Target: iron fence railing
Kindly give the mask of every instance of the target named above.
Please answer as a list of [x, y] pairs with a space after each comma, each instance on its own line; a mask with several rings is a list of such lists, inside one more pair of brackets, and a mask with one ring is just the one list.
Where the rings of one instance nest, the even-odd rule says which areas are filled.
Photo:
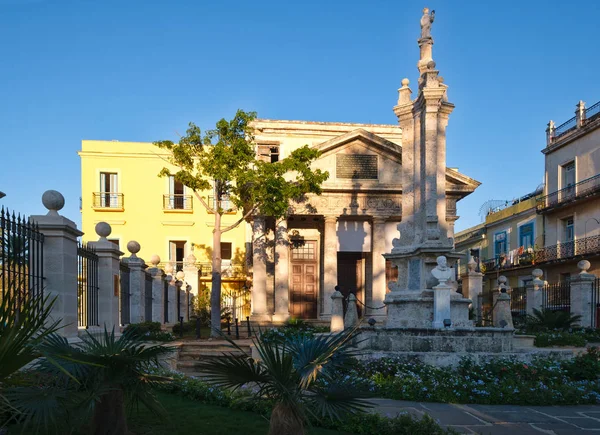
[[585, 110], [585, 118], [586, 116], [585, 122], [590, 122], [600, 117], [600, 102], [596, 103]]
[[169, 283], [167, 280], [163, 280], [163, 310], [164, 323], [168, 323], [169, 321]]
[[565, 311], [570, 312], [570, 292], [571, 288], [570, 281], [562, 281], [560, 282], [551, 284], [547, 284], [543, 287], [542, 298], [542, 307], [545, 309], [555, 311]]
[[526, 287], [514, 287], [511, 291], [511, 311], [514, 316], [526, 316], [526, 306], [527, 294]]
[[545, 210], [553, 208], [557, 206], [590, 196], [596, 193], [600, 192], [600, 173], [594, 176], [581, 181], [577, 183], [537, 199], [536, 206], [537, 213]]
[[577, 127], [577, 118], [573, 117], [562, 124], [555, 128], [554, 133], [554, 139], [556, 139], [564, 135]]
[[93, 326], [99, 326], [99, 322], [98, 313], [99, 309], [98, 302], [98, 257], [93, 248], [85, 244], [80, 243], [77, 250], [78, 268], [78, 326], [86, 328]]
[[121, 259], [120, 266], [120, 293], [119, 297], [120, 305], [120, 319], [121, 325], [125, 325], [131, 323], [130, 316], [130, 270], [128, 264]]
[[152, 321], [152, 304], [153, 300], [152, 293], [152, 282], [153, 280], [150, 274], [146, 272], [145, 275], [145, 280], [144, 295], [145, 299], [144, 310], [145, 308], [144, 317], [144, 321]]
[[174, 194], [164, 194], [163, 197], [163, 210], [192, 210], [193, 208], [192, 195]]
[[105, 208], [122, 209], [124, 206], [124, 197], [123, 193], [111, 192], [93, 192], [93, 208]]
[[11, 213], [3, 208], [0, 211], [0, 296], [4, 297], [8, 295], [16, 296], [18, 306], [28, 297], [38, 297], [39, 304], [36, 308], [41, 310], [43, 297], [43, 257], [44, 235], [40, 233], [37, 224], [28, 221], [25, 216], [17, 215], [13, 212], [11, 217]]
[[597, 277], [593, 282], [592, 292], [591, 309], [591, 320], [593, 328], [600, 328], [600, 277]]

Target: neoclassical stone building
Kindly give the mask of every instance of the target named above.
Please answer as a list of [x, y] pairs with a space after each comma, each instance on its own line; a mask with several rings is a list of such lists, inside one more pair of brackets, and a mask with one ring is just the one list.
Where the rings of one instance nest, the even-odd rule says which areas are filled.
[[[262, 158], [274, 162], [285, 157], [293, 150], [306, 144], [320, 150], [322, 154], [313, 167], [329, 171], [330, 176], [323, 186], [323, 195], [309, 198], [306, 203], [294, 204], [287, 219], [276, 222], [269, 218], [255, 216], [253, 226], [253, 265], [252, 320], [282, 322], [291, 316], [306, 319], [328, 319], [331, 312], [331, 295], [338, 284], [343, 294], [354, 293], [367, 307], [362, 306], [363, 312], [371, 317], [384, 317], [383, 301], [387, 290], [387, 282], [392, 280], [395, 271], [382, 255], [392, 250], [392, 239], [398, 236], [398, 224], [402, 218], [402, 129], [395, 125], [357, 124], [343, 123], [291, 121], [259, 119], [254, 122], [257, 151]], [[456, 219], [456, 203], [475, 190], [480, 183], [452, 168], [445, 169], [446, 221], [451, 238]], [[436, 139], [445, 142], [445, 136]]]

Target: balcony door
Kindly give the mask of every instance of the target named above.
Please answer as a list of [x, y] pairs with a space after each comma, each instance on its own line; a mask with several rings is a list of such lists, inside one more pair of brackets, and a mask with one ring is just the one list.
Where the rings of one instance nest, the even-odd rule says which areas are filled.
[[173, 210], [182, 210], [187, 208], [185, 193], [185, 186], [180, 182], [176, 180], [174, 176], [170, 175], [169, 178], [169, 208]]
[[574, 249], [574, 217], [569, 217], [562, 220], [563, 230], [563, 241], [560, 247], [560, 258], [565, 258], [573, 256], [575, 254]]
[[574, 198], [575, 194], [575, 162], [571, 162], [562, 166], [562, 192], [561, 196], [560, 201], [566, 201]]
[[100, 172], [100, 206], [114, 208], [118, 207], [118, 182], [117, 173]]

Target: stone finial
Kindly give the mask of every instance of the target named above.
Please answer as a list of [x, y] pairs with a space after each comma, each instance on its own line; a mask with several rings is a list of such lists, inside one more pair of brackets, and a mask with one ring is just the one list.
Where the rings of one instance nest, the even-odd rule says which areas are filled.
[[402, 79], [401, 83], [403, 88], [404, 88], [408, 87], [410, 82], [408, 78], [403, 78], [405, 79]]
[[182, 281], [185, 277], [185, 273], [182, 271], [178, 271], [176, 274], [176, 276], [177, 280]]
[[133, 258], [137, 258], [136, 254], [140, 251], [141, 247], [139, 243], [136, 241], [132, 240], [127, 243], [127, 250], [131, 253], [131, 257]]
[[197, 259], [194, 255], [195, 254], [191, 253], [186, 257], [186, 263], [190, 265], [194, 265], [196, 263]]
[[476, 263], [473, 257], [471, 257], [467, 265], [469, 272], [475, 272], [477, 265], [477, 261]]
[[165, 273], [168, 275], [172, 275], [172, 274], [174, 270], [174, 266], [172, 262], [167, 262], [164, 268]]
[[96, 234], [101, 238], [98, 240], [107, 241], [107, 237], [111, 234], [112, 230], [111, 226], [108, 223], [104, 222], [98, 222], [95, 227], [95, 230]]
[[154, 266], [152, 267], [157, 267], [161, 260], [159, 256], [156, 254], [155, 254], [151, 256], [150, 261], [150, 263]]
[[587, 274], [588, 269], [591, 267], [591, 263], [587, 260], [582, 260], [577, 263], [577, 266], [580, 270], [580, 274]]
[[58, 211], [62, 209], [65, 204], [65, 200], [63, 195], [59, 192], [55, 190], [48, 190], [43, 193], [42, 198], [42, 202], [45, 208], [50, 211], [46, 215], [59, 216]]
[[535, 279], [541, 279], [541, 278], [543, 275], [543, 271], [540, 269], [534, 269], [532, 272], [532, 277], [533, 275]]
[[506, 284], [507, 280], [506, 276], [502, 275], [501, 274], [498, 278], [498, 284], [502, 285]]
[[433, 60], [427, 63], [427, 69], [430, 70], [435, 70], [436, 64]]

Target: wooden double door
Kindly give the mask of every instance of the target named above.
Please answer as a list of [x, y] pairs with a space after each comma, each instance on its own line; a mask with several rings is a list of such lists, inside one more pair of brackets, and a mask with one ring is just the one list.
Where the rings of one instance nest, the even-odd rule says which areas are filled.
[[300, 246], [292, 247], [290, 254], [290, 258], [291, 262], [290, 267], [291, 271], [290, 282], [290, 312], [293, 317], [304, 319], [317, 319], [318, 277], [318, 245], [317, 241], [306, 241]]

